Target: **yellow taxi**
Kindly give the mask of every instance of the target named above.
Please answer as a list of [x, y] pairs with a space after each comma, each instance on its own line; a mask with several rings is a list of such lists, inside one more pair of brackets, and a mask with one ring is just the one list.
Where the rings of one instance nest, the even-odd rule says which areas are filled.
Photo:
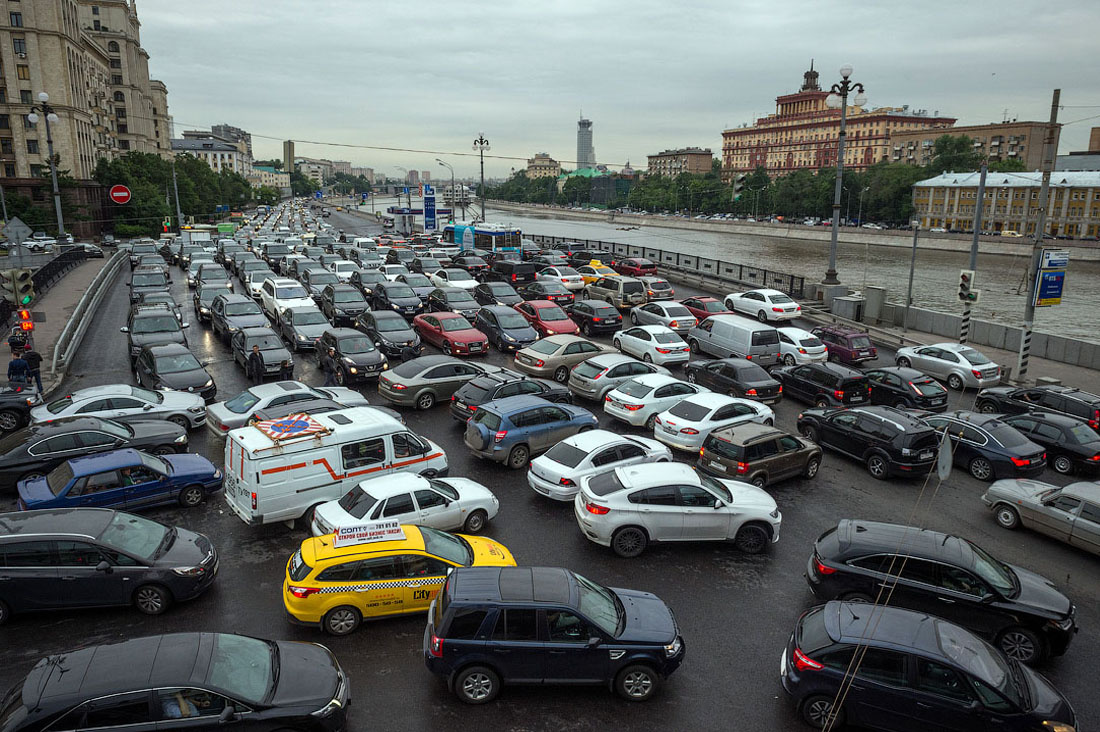
[[577, 271], [581, 276], [585, 285], [591, 284], [602, 277], [618, 277], [621, 275], [598, 260], [591, 260], [588, 264], [578, 267]]
[[336, 547], [333, 534], [306, 539], [287, 563], [283, 592], [284, 605], [291, 622], [319, 627], [332, 635], [346, 635], [354, 631], [364, 619], [424, 612], [445, 582], [448, 571], [455, 567], [482, 566], [515, 566], [516, 562], [507, 547], [489, 538], [452, 534], [427, 527], [400, 525], [400, 538]]

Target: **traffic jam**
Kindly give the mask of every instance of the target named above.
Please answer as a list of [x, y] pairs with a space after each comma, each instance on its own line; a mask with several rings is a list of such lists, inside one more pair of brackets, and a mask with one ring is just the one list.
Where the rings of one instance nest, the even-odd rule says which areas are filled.
[[[404, 693], [451, 707], [449, 715], [499, 699], [559, 715], [579, 704], [609, 725], [631, 705], [608, 706], [608, 696], [660, 708], [728, 693], [715, 671], [735, 662], [722, 636], [754, 624], [739, 618], [732, 577], [751, 576], [749, 593], [784, 609], [783, 629], [746, 641], [745, 659], [769, 696], [732, 703], [782, 702], [778, 728], [798, 720], [811, 728], [1077, 731], [1080, 696], [1048, 678], [1048, 670], [1096, 645], [1095, 635], [1076, 642], [1082, 571], [1037, 573], [1068, 555], [1087, 568], [1100, 550], [1100, 396], [1072, 385], [1003, 386], [1001, 367], [977, 348], [950, 342], [886, 349], [857, 327], [809, 320], [793, 297], [772, 288], [710, 294], [671, 282], [652, 261], [572, 245], [549, 250], [493, 224], [450, 225], [440, 235], [339, 232], [315, 202], [301, 200], [253, 213], [230, 239], [199, 230], [118, 246], [130, 262], [125, 320], [107, 324], [125, 338], [130, 379], [1, 405], [0, 471], [7, 493], [0, 516], [0, 633], [14, 650], [47, 621], [66, 624], [81, 640], [46, 656], [37, 648], [7, 656], [9, 688], [0, 705], [0, 732], [93, 729], [364, 729], [381, 704], [372, 674], [394, 673], [411, 683], [386, 697], [397, 708]], [[938, 513], [965, 513], [970, 531], [937, 531]], [[792, 571], [768, 571], [791, 544]], [[521, 687], [594, 687], [604, 695], [590, 700], [574, 689]], [[228, 619], [220, 610], [230, 595], [244, 598]]]

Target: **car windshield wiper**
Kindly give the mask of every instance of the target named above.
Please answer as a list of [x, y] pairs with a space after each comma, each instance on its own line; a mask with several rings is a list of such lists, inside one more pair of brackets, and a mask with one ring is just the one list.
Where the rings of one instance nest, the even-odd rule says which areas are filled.
[[625, 613], [625, 609], [617, 594], [613, 594], [613, 598], [615, 605], [617, 620], [615, 635], [618, 636], [625, 630], [626, 620]]
[[158, 558], [168, 551], [174, 543], [177, 533], [175, 527], [169, 527], [167, 532], [155, 551], [154, 550], [153, 558]]

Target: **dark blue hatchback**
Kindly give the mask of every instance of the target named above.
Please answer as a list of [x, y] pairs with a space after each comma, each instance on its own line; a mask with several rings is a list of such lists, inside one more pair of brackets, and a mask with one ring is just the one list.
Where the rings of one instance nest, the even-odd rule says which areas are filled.
[[221, 489], [223, 473], [204, 457], [193, 454], [156, 456], [134, 449], [123, 449], [66, 461], [45, 476], [22, 481], [17, 484], [20, 510], [28, 510], [79, 507], [105, 507], [132, 510], [173, 503], [191, 507], [202, 503], [207, 495]]
[[490, 342], [501, 352], [513, 352], [526, 347], [538, 339], [540, 335], [528, 322], [512, 308], [502, 305], [491, 305], [480, 308], [473, 323], [474, 327], [484, 333]]

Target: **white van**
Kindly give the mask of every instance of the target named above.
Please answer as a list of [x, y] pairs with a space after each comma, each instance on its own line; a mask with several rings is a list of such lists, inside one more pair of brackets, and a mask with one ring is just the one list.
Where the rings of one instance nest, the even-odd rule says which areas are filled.
[[763, 366], [772, 366], [780, 361], [780, 341], [777, 329], [733, 314], [720, 314], [706, 318], [688, 332], [686, 339], [693, 353], [707, 353], [719, 358], [744, 358]]
[[232, 430], [227, 435], [224, 458], [224, 497], [232, 511], [243, 521], [251, 525], [293, 521], [300, 518], [311, 521], [313, 508], [324, 502], [341, 498], [350, 488], [366, 478], [400, 472], [410, 472], [429, 477], [447, 475], [448, 463], [443, 449], [427, 438], [414, 434], [394, 418], [376, 410], [364, 408], [350, 408], [280, 421], [274, 424], [259, 423]]

